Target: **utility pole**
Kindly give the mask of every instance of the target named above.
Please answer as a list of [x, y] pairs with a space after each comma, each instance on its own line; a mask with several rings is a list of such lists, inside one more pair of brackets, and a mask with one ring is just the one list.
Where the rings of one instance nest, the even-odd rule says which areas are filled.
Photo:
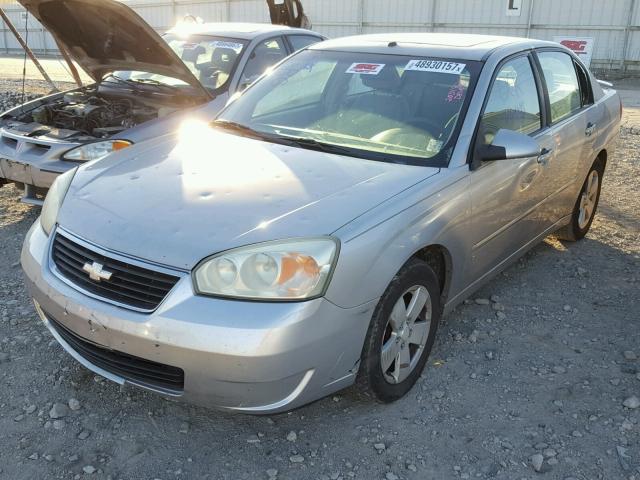
[[51, 86], [54, 90], [58, 90], [56, 86], [53, 82], [40, 63], [32, 51], [23, 39], [6, 14], [2, 8], [0, 8], [0, 16], [10, 30], [16, 38], [18, 42], [22, 47], [26, 53], [36, 66], [43, 77]]

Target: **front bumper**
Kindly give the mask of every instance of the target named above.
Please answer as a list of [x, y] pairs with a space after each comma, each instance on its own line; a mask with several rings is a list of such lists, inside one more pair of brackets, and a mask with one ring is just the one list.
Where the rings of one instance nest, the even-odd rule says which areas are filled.
[[25, 196], [22, 200], [28, 203], [42, 204], [42, 200], [36, 197], [36, 189], [45, 190], [49, 188], [57, 176], [77, 166], [77, 164], [61, 160], [61, 155], [79, 144], [65, 141], [56, 141], [40, 138], [36, 139], [20, 135], [4, 128], [0, 128], [0, 178], [25, 185]]
[[[317, 399], [350, 385], [355, 380], [361, 349], [376, 301], [355, 308], [343, 309], [324, 299], [293, 303], [266, 303], [218, 299], [194, 295], [190, 276], [186, 274], [153, 313], [142, 313], [110, 304], [83, 294], [57, 277], [49, 263], [50, 240], [36, 222], [27, 234], [22, 253], [22, 263], [28, 288], [45, 323], [67, 351], [89, 369], [119, 383], [131, 383], [194, 403], [251, 413], [272, 413], [289, 410]], [[184, 388], [173, 392], [147, 386], [107, 371], [93, 364], [70, 346], [51, 325], [48, 316], [83, 339], [119, 352], [184, 370]]]

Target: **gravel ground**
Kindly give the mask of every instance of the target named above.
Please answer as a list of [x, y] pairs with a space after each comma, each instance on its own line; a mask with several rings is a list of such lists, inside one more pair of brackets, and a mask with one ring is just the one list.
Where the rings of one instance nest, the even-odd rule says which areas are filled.
[[[17, 203], [18, 191], [11, 187], [0, 188], [0, 478], [5, 479], [296, 479], [553, 479], [570, 480], [615, 479], [640, 480], [640, 325], [640, 223], [638, 186], [640, 171], [640, 108], [627, 108], [619, 151], [608, 165], [599, 214], [588, 237], [575, 245], [549, 238], [445, 319], [427, 369], [415, 388], [402, 400], [389, 406], [370, 403], [350, 389], [288, 414], [266, 418], [227, 414], [181, 404], [135, 389], [123, 389], [88, 372], [62, 351], [35, 315], [23, 285], [18, 259], [24, 235], [39, 213], [37, 208]], [[640, 90], [623, 91], [626, 104], [640, 106]], [[29, 91], [42, 93], [42, 86], [29, 82]], [[0, 83], [0, 94], [13, 88], [10, 82]]]

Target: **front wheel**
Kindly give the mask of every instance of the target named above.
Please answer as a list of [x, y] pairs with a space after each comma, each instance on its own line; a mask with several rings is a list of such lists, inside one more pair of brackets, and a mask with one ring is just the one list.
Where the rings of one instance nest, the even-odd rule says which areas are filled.
[[424, 262], [415, 259], [408, 262], [396, 275], [379, 301], [372, 318], [363, 349], [358, 383], [363, 390], [384, 403], [395, 401], [405, 395], [413, 386], [423, 370], [433, 345], [441, 313], [439, 284], [435, 272]]
[[581, 240], [588, 232], [594, 219], [600, 197], [602, 180], [604, 172], [604, 165], [601, 159], [597, 159], [592, 166], [584, 183], [574, 207], [570, 223], [558, 231], [557, 235], [561, 240], [576, 241]]

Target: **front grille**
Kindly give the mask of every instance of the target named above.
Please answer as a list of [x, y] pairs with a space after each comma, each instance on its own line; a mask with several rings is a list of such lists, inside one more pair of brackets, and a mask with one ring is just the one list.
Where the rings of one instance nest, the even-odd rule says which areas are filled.
[[47, 313], [45, 314], [49, 322], [56, 331], [69, 345], [72, 349], [92, 364], [108, 372], [118, 376], [133, 383], [152, 388], [167, 390], [178, 393], [184, 389], [184, 371], [179, 368], [155, 362], [110, 349], [88, 341], [74, 333], [59, 323]]
[[[143, 310], [150, 311], [155, 309], [178, 281], [179, 277], [174, 276], [143, 268], [136, 265], [113, 259], [93, 251], [58, 233], [54, 238], [52, 250], [52, 259], [60, 274], [82, 289], [109, 300]], [[91, 279], [89, 275], [83, 268], [87, 264], [91, 265], [95, 262], [101, 264], [105, 270], [111, 273], [111, 279], [98, 281]]]

